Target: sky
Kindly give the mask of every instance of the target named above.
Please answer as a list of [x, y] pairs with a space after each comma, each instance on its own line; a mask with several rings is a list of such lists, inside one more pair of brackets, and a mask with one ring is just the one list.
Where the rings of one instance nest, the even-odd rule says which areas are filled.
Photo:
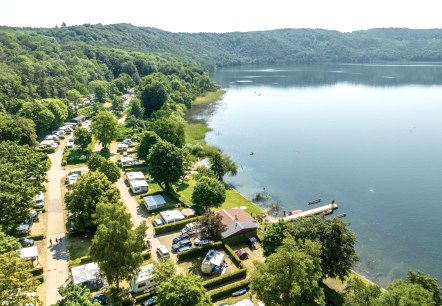
[[442, 1], [438, 0], [369, 0], [270, 0], [222, 0], [157, 0], [53, 0], [0, 0], [0, 25], [15, 26], [49, 27], [60, 26], [64, 21], [68, 26], [87, 23], [96, 24], [130, 23], [137, 26], [153, 27], [174, 32], [224, 32], [268, 30], [282, 28], [321, 28], [346, 32], [383, 27], [405, 27], [417, 29], [428, 28], [442, 28], [442, 20], [440, 16]]

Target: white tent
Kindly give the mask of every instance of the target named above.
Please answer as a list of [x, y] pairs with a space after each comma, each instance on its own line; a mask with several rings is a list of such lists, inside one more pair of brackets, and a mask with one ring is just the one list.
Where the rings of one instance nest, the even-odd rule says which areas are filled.
[[33, 259], [38, 257], [38, 253], [37, 246], [33, 246], [29, 247], [23, 248], [19, 250], [20, 254], [20, 257], [26, 259]]
[[95, 280], [98, 278], [99, 272], [100, 272], [97, 264], [95, 263], [89, 263], [87, 264], [75, 267], [72, 268], [71, 271], [74, 285], [84, 283], [88, 281]]
[[249, 299], [245, 299], [243, 300], [242, 300], [232, 305], [233, 306], [254, 306], [253, 302]]
[[158, 208], [163, 207], [166, 203], [166, 202], [162, 195], [153, 195], [149, 196], [143, 197], [144, 203], [148, 211]]

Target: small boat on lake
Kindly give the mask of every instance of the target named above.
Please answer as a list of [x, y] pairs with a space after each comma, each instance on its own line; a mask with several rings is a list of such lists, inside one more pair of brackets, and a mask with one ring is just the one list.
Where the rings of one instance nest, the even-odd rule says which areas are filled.
[[321, 199], [317, 199], [315, 200], [310, 201], [309, 200], [308, 205], [316, 204], [321, 202]]

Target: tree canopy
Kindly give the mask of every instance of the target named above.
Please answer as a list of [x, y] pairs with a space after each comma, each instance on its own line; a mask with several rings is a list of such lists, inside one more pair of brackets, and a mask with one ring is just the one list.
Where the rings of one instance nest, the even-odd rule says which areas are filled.
[[237, 174], [237, 165], [232, 161], [228, 155], [222, 153], [217, 151], [218, 152], [213, 153], [209, 160], [210, 164], [210, 168], [215, 174], [218, 180], [222, 181], [225, 174], [229, 174], [233, 176]]
[[18, 239], [12, 236], [7, 235], [2, 231], [0, 226], [0, 254], [2, 254], [13, 251], [17, 251], [17, 250], [21, 249], [21, 245], [18, 240]]
[[424, 288], [420, 285], [406, 282], [402, 279], [398, 279], [393, 281], [388, 284], [388, 291], [382, 294], [379, 299], [378, 306], [401, 306], [405, 305], [410, 306], [426, 305], [431, 306], [435, 305], [432, 293]]
[[153, 112], [160, 109], [167, 100], [168, 96], [167, 91], [163, 83], [156, 80], [153, 80], [143, 86], [141, 90], [141, 94], [140, 99], [143, 107], [145, 111], [145, 116], [150, 117]]
[[208, 306], [212, 305], [211, 301], [203, 284], [201, 277], [190, 274], [186, 275], [180, 274], [176, 274], [167, 281], [160, 283], [156, 288], [159, 305], [190, 306], [188, 305], [201, 306]]
[[97, 205], [96, 212], [96, 221], [98, 227], [89, 250], [89, 253], [92, 260], [97, 263], [109, 283], [115, 283], [118, 291], [121, 280], [129, 280], [134, 277], [143, 260], [141, 253], [144, 247], [144, 238], [147, 228], [144, 222], [135, 229], [131, 229], [133, 225], [131, 221], [130, 215], [120, 203], [110, 203], [104, 202]]
[[101, 304], [97, 301], [91, 302], [91, 293], [89, 289], [83, 286], [70, 284], [65, 287], [60, 287], [58, 291], [62, 297], [62, 299], [56, 302], [55, 306], [100, 306]]
[[73, 222], [74, 228], [80, 231], [87, 231], [95, 229], [96, 225], [94, 222], [96, 214], [96, 207], [99, 202], [110, 203], [118, 203], [120, 199], [118, 189], [116, 189], [103, 173], [96, 171], [84, 174], [80, 177], [70, 192], [65, 195], [65, 203], [71, 214], [70, 220]]
[[375, 306], [382, 292], [380, 287], [376, 285], [369, 284], [363, 281], [358, 277], [351, 277], [348, 281], [344, 292], [345, 300], [344, 306]]
[[111, 113], [107, 111], [102, 111], [96, 115], [93, 119], [92, 124], [92, 132], [97, 139], [102, 143], [103, 147], [107, 147], [111, 142], [111, 141], [115, 139], [117, 135], [117, 127], [118, 123], [116, 117]]
[[0, 300], [6, 305], [38, 305], [38, 297], [26, 294], [30, 292], [35, 292], [39, 283], [32, 275], [30, 271], [31, 267], [29, 261], [20, 258], [19, 253], [14, 251], [15, 252], [8, 252], [0, 255]]
[[18, 116], [14, 116], [0, 113], [0, 140], [4, 141], [8, 140], [16, 142], [21, 145], [27, 145], [32, 146], [36, 145], [37, 141], [36, 140], [37, 136], [35, 132], [35, 126], [34, 122], [30, 119]]
[[140, 142], [137, 153], [140, 158], [146, 161], [150, 152], [151, 147], [160, 141], [161, 139], [155, 132], [151, 131], [144, 131], [142, 135], [141, 136]]
[[185, 173], [183, 165], [183, 154], [181, 150], [172, 144], [164, 141], [161, 141], [151, 147], [147, 160], [149, 172], [155, 180], [161, 183], [164, 183], [166, 191], [170, 189], [170, 184], [177, 182]]
[[207, 210], [204, 214], [198, 221], [196, 225], [199, 239], [203, 240], [216, 241], [220, 241], [222, 238], [222, 233], [226, 230], [227, 226], [222, 223], [222, 216], [213, 212], [214, 211]]
[[405, 279], [405, 282], [413, 284], [417, 284], [422, 286], [425, 289], [431, 292], [433, 297], [434, 304], [438, 306], [442, 304], [442, 289], [437, 279], [432, 276], [419, 271], [418, 272], [410, 271], [409, 271]]
[[149, 121], [149, 129], [156, 133], [161, 139], [173, 144], [178, 147], [182, 147], [185, 144], [184, 121], [180, 116], [174, 115], [166, 117], [161, 117], [155, 120]]
[[92, 141], [92, 134], [85, 129], [81, 128], [76, 128], [74, 131], [74, 144], [78, 145], [82, 151], [86, 150], [88, 146]]
[[261, 242], [264, 252], [264, 256], [268, 256], [274, 253], [277, 249], [277, 248], [281, 246], [288, 226], [287, 222], [281, 220], [277, 221], [279, 222], [266, 224], [264, 235], [264, 237]]
[[208, 177], [202, 176], [196, 183], [193, 190], [192, 195], [192, 203], [198, 208], [203, 210], [207, 210], [212, 207], [218, 207], [225, 201], [226, 197], [226, 191], [224, 185], [215, 178]]
[[256, 270], [253, 273], [251, 279], [251, 288], [262, 301], [267, 305], [319, 305], [323, 304], [324, 298], [324, 294], [318, 283], [322, 274], [321, 270], [320, 247], [319, 243], [307, 240], [303, 242], [297, 243], [292, 239], [286, 238], [281, 246], [271, 255], [267, 259], [266, 263], [255, 261]]

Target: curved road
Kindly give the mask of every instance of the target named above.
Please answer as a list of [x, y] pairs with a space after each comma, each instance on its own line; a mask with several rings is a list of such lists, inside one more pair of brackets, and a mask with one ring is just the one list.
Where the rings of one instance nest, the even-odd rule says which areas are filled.
[[[67, 243], [65, 233], [65, 226], [63, 205], [62, 198], [62, 180], [65, 175], [65, 169], [61, 166], [63, 151], [67, 141], [65, 140], [60, 145], [56, 152], [49, 155], [51, 162], [51, 167], [48, 173], [48, 201], [46, 208], [48, 215], [47, 242], [49, 249], [47, 257], [47, 264], [44, 276], [46, 288], [46, 306], [54, 304], [61, 298], [58, 292], [58, 288], [66, 283], [69, 278], [69, 271], [68, 262], [69, 258], [67, 248]], [[61, 243], [57, 244], [55, 242], [55, 239], [63, 238]], [[52, 239], [52, 246], [49, 245], [49, 239]]]

